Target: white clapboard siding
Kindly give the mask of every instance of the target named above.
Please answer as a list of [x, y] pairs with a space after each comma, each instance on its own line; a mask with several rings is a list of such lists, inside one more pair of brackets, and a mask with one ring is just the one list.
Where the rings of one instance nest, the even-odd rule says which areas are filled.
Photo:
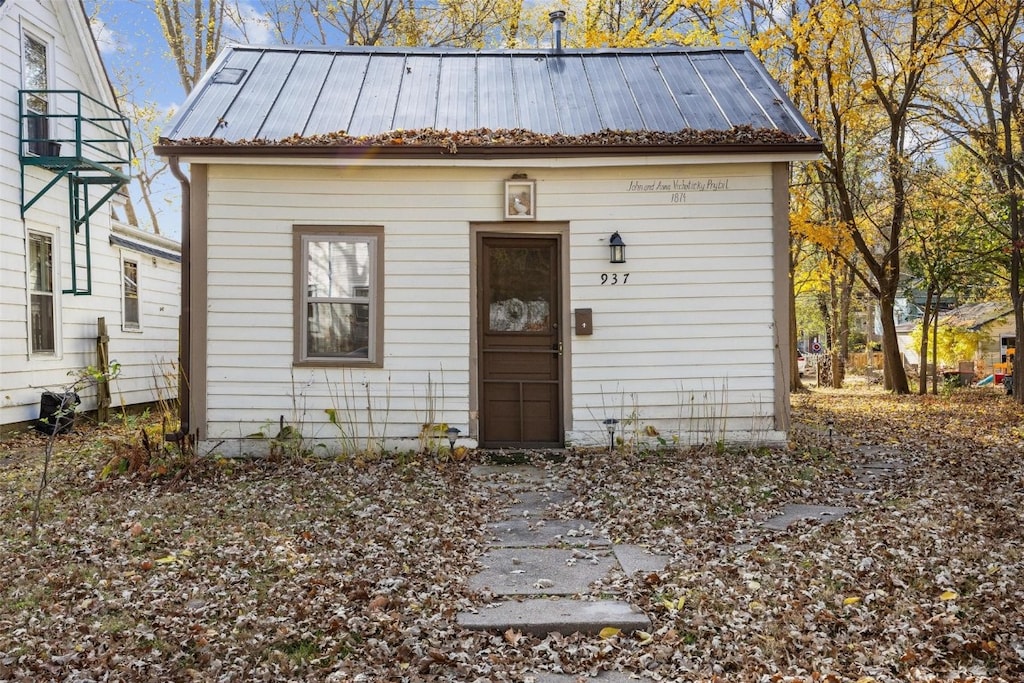
[[[708, 391], [725, 392], [729, 422], [721, 428], [731, 434], [751, 431], [756, 418], [773, 415], [774, 349], [771, 180], [769, 168], [759, 165], [736, 168], [716, 168], [694, 174], [680, 173], [677, 178], [729, 178], [728, 189], [688, 193], [677, 205], [656, 192], [648, 205], [635, 203], [636, 194], [606, 187], [594, 204], [600, 209], [620, 204], [628, 206], [633, 222], [644, 227], [628, 229], [615, 216], [578, 214], [572, 230], [573, 250], [591, 248], [615, 228], [626, 240], [628, 263], [615, 266], [592, 259], [573, 273], [572, 306], [594, 309], [594, 336], [573, 339], [573, 441], [602, 436], [600, 421], [609, 417], [641, 423], [648, 421], [661, 432], [673, 421], [667, 418], [686, 404], [677, 394], [687, 391], [710, 410], [716, 403], [702, 395]], [[601, 273], [630, 273], [628, 285], [601, 285]], [[674, 428], [688, 434], [698, 430], [694, 420], [688, 419]], [[657, 183], [657, 176], [638, 174], [639, 185]], [[623, 405], [626, 409], [619, 415], [611, 408]]]
[[[180, 266], [178, 262], [110, 244], [113, 225], [110, 201], [102, 206], [91, 218], [92, 295], [63, 294], [60, 290], [71, 286], [71, 243], [67, 180], [61, 180], [36, 202], [21, 220], [18, 101], [18, 90], [23, 87], [20, 56], [23, 29], [45, 43], [51, 62], [49, 89], [77, 90], [96, 98], [112, 100], [105, 74], [98, 70], [99, 62], [80, 4], [63, 0], [6, 0], [0, 10], [0, 124], [4, 134], [0, 139], [0, 355], [0, 425], [29, 422], [39, 417], [40, 395], [45, 390], [61, 391], [75, 380], [68, 375], [97, 364], [97, 319], [103, 316], [109, 335], [109, 358], [121, 365], [121, 375], [110, 384], [112, 408], [169, 398], [164, 374], [169, 365], [173, 377], [178, 349], [178, 313], [180, 309]], [[29, 232], [48, 235], [53, 239], [56, 354], [29, 354], [27, 249]], [[141, 330], [123, 329], [122, 258], [134, 259], [139, 265]], [[27, 196], [32, 197], [54, 177], [52, 172], [31, 166], [25, 170]], [[56, 113], [70, 113], [78, 101], [57, 98], [52, 104]], [[69, 121], [55, 122], [57, 137], [74, 137]], [[84, 410], [96, 407], [96, 391], [82, 392]], [[147, 236], [122, 226], [119, 232], [135, 241], [147, 241]], [[86, 116], [99, 113], [91, 104], [84, 103]], [[158, 247], [165, 252], [177, 249], [163, 240]], [[79, 243], [77, 255], [84, 260], [84, 246]], [[78, 272], [84, 278], [84, 266]]]
[[[433, 403], [431, 421], [459, 426], [465, 434], [471, 419], [471, 225], [501, 222], [504, 182], [518, 169], [509, 167], [438, 168], [366, 167], [346, 169], [265, 165], [212, 165], [208, 174], [207, 268], [209, 285], [205, 440], [228, 451], [260, 450], [243, 436], [277, 430], [281, 417], [315, 439], [341, 439], [341, 430], [329, 423], [326, 410], [345, 410], [346, 433], [378, 439], [383, 422], [395, 442], [417, 438]], [[565, 335], [571, 410], [566, 424], [569, 443], [602, 443], [608, 437], [600, 420], [610, 417], [645, 425], [694, 443], [773, 431], [775, 378], [778, 362], [775, 349], [772, 184], [770, 164], [726, 164], [535, 169], [537, 223], [523, 223], [523, 230], [544, 230], [545, 222], [568, 226], [567, 322], [576, 307], [594, 310], [593, 336]], [[293, 368], [293, 227], [302, 225], [384, 227], [384, 368]], [[627, 264], [609, 265], [607, 238], [618, 230], [627, 244]], [[602, 276], [630, 274], [625, 285], [602, 284]], [[643, 190], [660, 184], [690, 188], [681, 192]]]

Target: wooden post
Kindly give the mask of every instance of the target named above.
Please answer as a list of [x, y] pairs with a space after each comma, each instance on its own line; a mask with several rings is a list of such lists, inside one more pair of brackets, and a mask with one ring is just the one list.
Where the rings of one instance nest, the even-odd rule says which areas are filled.
[[[97, 323], [98, 328], [97, 349], [98, 368], [100, 372], [106, 373], [109, 367], [109, 339], [104, 317], [99, 317]], [[109, 419], [109, 409], [111, 402], [110, 386], [108, 381], [104, 381], [97, 384], [97, 419], [101, 424]]]

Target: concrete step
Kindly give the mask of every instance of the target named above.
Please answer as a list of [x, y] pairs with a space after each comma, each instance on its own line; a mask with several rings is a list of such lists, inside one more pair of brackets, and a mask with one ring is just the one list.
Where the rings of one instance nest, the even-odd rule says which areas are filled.
[[822, 522], [829, 522], [834, 521], [854, 511], [854, 509], [847, 507], [814, 505], [794, 504], [784, 506], [782, 514], [762, 522], [763, 527], [779, 531], [784, 531], [794, 522], [802, 520], [816, 520]]
[[470, 472], [475, 478], [488, 481], [499, 482], [507, 488], [511, 487], [515, 490], [528, 490], [521, 487], [548, 487], [551, 483], [545, 470], [532, 465], [476, 465], [471, 468]]
[[625, 683], [640, 680], [639, 676], [632, 676], [628, 673], [612, 671], [603, 671], [596, 676], [565, 674], [545, 672], [527, 673], [523, 679], [523, 683]]
[[605, 600], [591, 601], [587, 600], [551, 599], [534, 598], [520, 601], [510, 601], [482, 608], [474, 612], [462, 612], [457, 615], [457, 621], [460, 626], [474, 630], [516, 631], [544, 637], [550, 632], [596, 634], [608, 627], [618, 628], [625, 633], [650, 629], [651, 623], [647, 616], [629, 604], [621, 601]]
[[488, 524], [489, 544], [494, 547], [539, 547], [562, 546], [584, 547], [593, 546], [610, 546], [610, 540], [596, 532], [592, 523], [579, 520], [548, 520], [521, 517]]
[[613, 546], [614, 554], [623, 572], [628, 576], [639, 572], [645, 575], [664, 571], [673, 558], [667, 555], [652, 553], [644, 547], [630, 544], [617, 544]]
[[494, 548], [485, 553], [480, 559], [486, 568], [469, 580], [470, 588], [504, 596], [543, 595], [575, 595], [588, 593], [592, 584], [606, 576], [616, 564], [616, 560], [610, 549], [606, 547], [589, 549], [573, 548]]
[[572, 500], [572, 496], [565, 491], [553, 490], [539, 490], [535, 491], [522, 491], [515, 494], [515, 501], [507, 510], [508, 518], [548, 519], [554, 507], [565, 504]]

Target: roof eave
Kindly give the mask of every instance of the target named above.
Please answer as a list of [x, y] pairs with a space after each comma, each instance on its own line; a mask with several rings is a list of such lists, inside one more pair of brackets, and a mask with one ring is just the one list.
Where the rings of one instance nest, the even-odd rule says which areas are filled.
[[823, 150], [822, 142], [816, 141], [781, 143], [722, 143], [701, 145], [496, 145], [447, 147], [420, 145], [355, 145], [195, 144], [178, 144], [165, 140], [154, 148], [156, 154], [166, 157], [223, 157], [227, 156], [250, 157], [361, 158], [369, 156], [396, 158], [455, 157], [488, 158], [538, 156], [563, 157], [680, 155], [707, 154], [820, 154]]

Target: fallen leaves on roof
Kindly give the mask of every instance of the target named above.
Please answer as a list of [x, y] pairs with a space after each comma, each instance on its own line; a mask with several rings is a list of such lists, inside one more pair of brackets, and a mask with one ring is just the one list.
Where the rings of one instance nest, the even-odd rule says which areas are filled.
[[727, 129], [664, 131], [644, 131], [604, 130], [594, 133], [575, 135], [541, 133], [520, 128], [512, 129], [489, 129], [485, 128], [463, 131], [429, 129], [401, 130], [366, 136], [352, 136], [343, 131], [325, 134], [307, 135], [295, 134], [279, 140], [257, 138], [234, 141], [213, 137], [193, 137], [164, 141], [167, 145], [184, 146], [278, 147], [283, 146], [308, 147], [336, 146], [387, 147], [398, 146], [440, 148], [449, 154], [456, 154], [461, 147], [582, 147], [605, 146], [695, 146], [737, 144], [787, 144], [816, 142], [811, 138], [793, 135], [783, 131], [742, 125]]

